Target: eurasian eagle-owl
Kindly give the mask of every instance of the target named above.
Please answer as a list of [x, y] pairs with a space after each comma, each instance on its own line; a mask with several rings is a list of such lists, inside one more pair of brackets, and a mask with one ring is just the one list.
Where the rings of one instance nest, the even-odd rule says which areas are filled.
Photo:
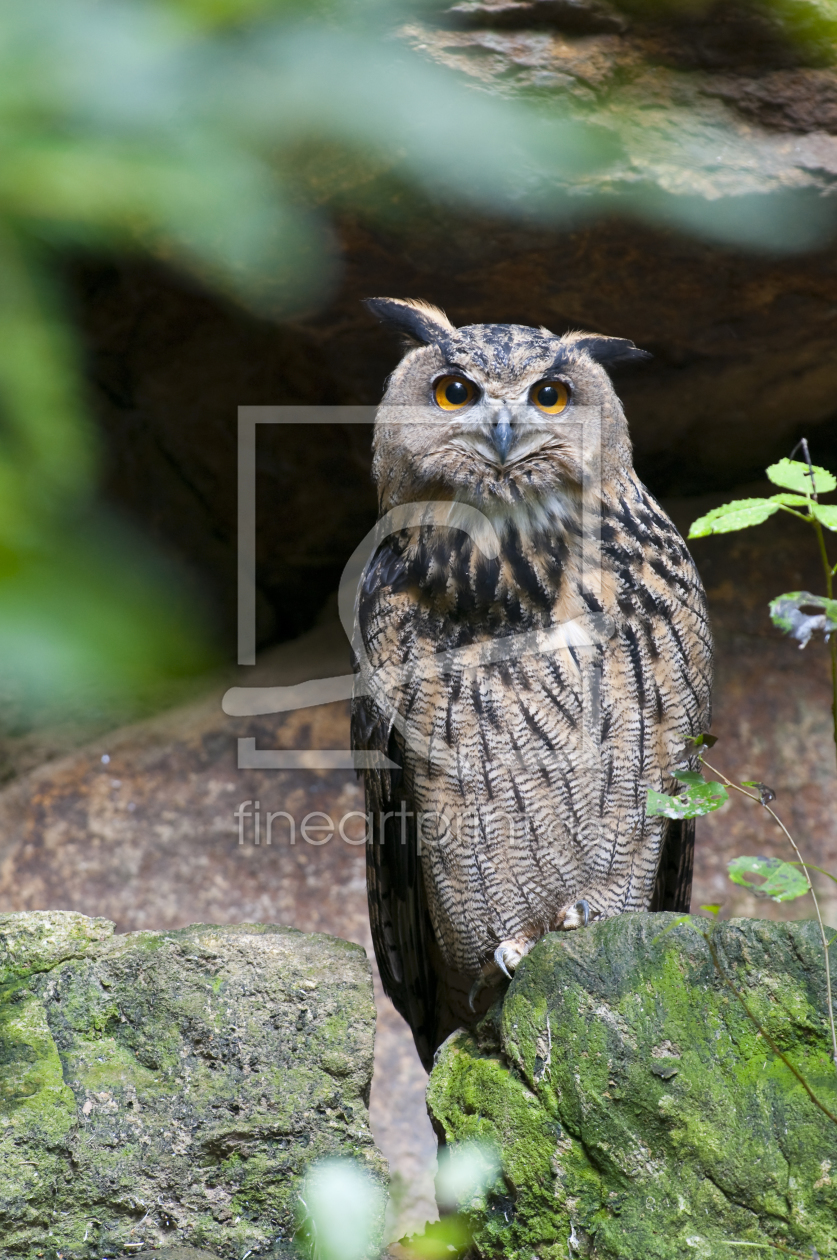
[[485, 1005], [492, 981], [510, 972], [541, 935], [632, 910], [689, 908], [694, 825], [646, 815], [647, 789], [670, 792], [686, 738], [708, 729], [713, 654], [703, 588], [678, 531], [635, 475], [626, 419], [605, 367], [647, 355], [628, 340], [513, 325], [453, 326], [442, 311], [421, 302], [379, 298], [367, 302], [374, 314], [407, 337], [411, 347], [391, 376], [375, 422], [373, 470], [381, 513], [392, 526], [365, 570], [356, 605], [356, 650], [361, 684], [353, 706], [352, 747], [384, 754], [391, 767], [365, 770], [367, 809], [374, 822], [367, 850], [368, 894], [374, 946], [385, 990], [409, 1024], [425, 1067], [443, 1038]]

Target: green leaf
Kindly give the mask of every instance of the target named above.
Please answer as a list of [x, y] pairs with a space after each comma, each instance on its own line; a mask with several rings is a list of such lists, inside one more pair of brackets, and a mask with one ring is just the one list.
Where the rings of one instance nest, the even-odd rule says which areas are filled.
[[719, 913], [722, 907], [720, 904], [706, 904], [701, 906], [698, 908], [709, 913], [716, 917]]
[[778, 494], [770, 496], [770, 501], [787, 506], [806, 507], [811, 503], [810, 499], [803, 495], [782, 492]]
[[811, 508], [813, 514], [820, 523], [831, 530], [837, 531], [837, 505], [824, 505], [817, 503], [812, 503]]
[[815, 488], [817, 494], [827, 493], [837, 488], [837, 478], [826, 469], [812, 464], [814, 483], [813, 487], [807, 463], [787, 459], [783, 459], [765, 469], [767, 476], [773, 483], [790, 490], [805, 494], [811, 494]]
[[675, 780], [681, 783], [693, 786], [701, 785], [705, 783], [703, 776], [700, 772], [685, 770], [676, 770], [672, 773]]
[[814, 633], [822, 632], [827, 638], [837, 630], [837, 601], [805, 591], [798, 591], [784, 594], [771, 601], [769, 608], [772, 622], [781, 630], [797, 640], [804, 649]]
[[690, 786], [686, 792], [678, 796], [669, 796], [652, 790], [648, 790], [646, 811], [649, 816], [662, 816], [674, 819], [690, 818], [704, 815], [719, 809], [728, 799], [727, 789], [720, 783], [702, 781], [699, 785]]
[[760, 524], [780, 509], [780, 504], [773, 499], [753, 498], [734, 501], [714, 509], [694, 522], [690, 527], [688, 538], [704, 537], [713, 534], [730, 532]]
[[[803, 872], [797, 870], [795, 866], [776, 858], [742, 856], [731, 860], [728, 864], [728, 874], [732, 881], [746, 888], [759, 897], [768, 897], [777, 902], [789, 901], [804, 895], [809, 891], [808, 882]], [[764, 879], [763, 884], [756, 884], [746, 877], [754, 874]]]

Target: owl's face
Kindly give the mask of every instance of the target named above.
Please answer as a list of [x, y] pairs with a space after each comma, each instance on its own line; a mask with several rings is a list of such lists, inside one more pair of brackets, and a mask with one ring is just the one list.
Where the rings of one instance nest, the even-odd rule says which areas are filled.
[[579, 497], [583, 487], [607, 472], [608, 462], [630, 467], [631, 453], [624, 415], [607, 373], [599, 363], [647, 356], [627, 341], [576, 333], [559, 338], [547, 330], [514, 325], [473, 325], [455, 329], [441, 311], [421, 303], [391, 299], [372, 299], [368, 304], [377, 315], [420, 343], [408, 352], [391, 377], [376, 421], [374, 470], [383, 511], [400, 503], [439, 499], [466, 502], [493, 516], [550, 505], [554, 509]]

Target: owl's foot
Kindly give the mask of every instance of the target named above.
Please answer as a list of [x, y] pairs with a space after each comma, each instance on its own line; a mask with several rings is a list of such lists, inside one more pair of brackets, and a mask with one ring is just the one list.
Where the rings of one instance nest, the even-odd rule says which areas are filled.
[[503, 976], [510, 980], [519, 963], [532, 948], [535, 942], [517, 939], [504, 941], [495, 950], [492, 961], [485, 964], [480, 975], [471, 988], [468, 1000], [469, 1008], [474, 1012], [476, 999], [485, 987], [497, 985]]
[[535, 942], [517, 939], [501, 942], [494, 952], [494, 961], [502, 973], [510, 980], [519, 963], [532, 948]]
[[584, 899], [579, 899], [565, 914], [559, 930], [565, 931], [572, 930], [582, 927], [587, 927], [590, 920], [591, 914], [589, 903]]

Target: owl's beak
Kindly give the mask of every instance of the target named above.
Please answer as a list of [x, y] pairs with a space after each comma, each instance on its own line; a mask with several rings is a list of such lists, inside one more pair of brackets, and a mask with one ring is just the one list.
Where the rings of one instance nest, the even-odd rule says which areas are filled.
[[491, 442], [501, 461], [503, 464], [514, 440], [514, 434], [511, 421], [512, 415], [508, 406], [504, 405], [497, 414], [491, 432]]

